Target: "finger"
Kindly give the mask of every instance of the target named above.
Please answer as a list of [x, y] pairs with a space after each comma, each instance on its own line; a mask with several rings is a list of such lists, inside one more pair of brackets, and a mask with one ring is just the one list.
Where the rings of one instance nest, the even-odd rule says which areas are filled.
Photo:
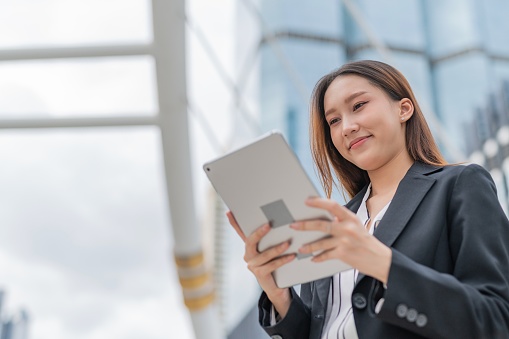
[[342, 206], [336, 202], [330, 199], [327, 199], [316, 197], [312, 198], [306, 199], [306, 205], [311, 207], [320, 208], [328, 211], [340, 220], [344, 220], [346, 219], [355, 217], [355, 214], [353, 213], [345, 207]]
[[319, 220], [312, 220], [295, 222], [290, 225], [291, 228], [296, 230], [313, 231], [320, 231], [329, 234], [331, 231], [331, 221], [321, 220], [317, 219]]
[[274, 260], [269, 263], [266, 268], [272, 273], [274, 271], [285, 264], [292, 261], [296, 258], [296, 255], [294, 254], [288, 254], [290, 255], [286, 255]]
[[270, 230], [271, 229], [269, 224], [267, 223], [255, 230], [251, 235], [247, 237], [245, 242], [246, 246], [246, 259], [254, 257], [254, 256], [259, 254], [257, 247], [259, 242]]
[[267, 263], [267, 264], [260, 266], [252, 266], [248, 264], [248, 268], [257, 276], [262, 276], [271, 274], [273, 272], [277, 269], [286, 264], [292, 261], [296, 258], [296, 254], [290, 254], [288, 255], [282, 256]]
[[251, 262], [253, 265], [260, 266], [265, 264], [273, 260], [278, 257], [288, 249], [290, 245], [290, 241], [286, 241], [276, 246], [274, 246], [264, 251], [260, 254], [252, 259]]
[[310, 260], [313, 262], [321, 262], [332, 259], [336, 259], [333, 252], [333, 249], [330, 249], [325, 251], [315, 256]]
[[303, 253], [303, 254], [316, 252], [319, 251], [323, 251], [331, 249], [337, 247], [337, 239], [330, 237], [323, 239], [307, 244], [303, 245], [300, 249], [299, 247], [299, 253]]
[[231, 211], [229, 211], [225, 213], [230, 223], [236, 232], [245, 243], [246, 241], [246, 237], [244, 233], [241, 229]]

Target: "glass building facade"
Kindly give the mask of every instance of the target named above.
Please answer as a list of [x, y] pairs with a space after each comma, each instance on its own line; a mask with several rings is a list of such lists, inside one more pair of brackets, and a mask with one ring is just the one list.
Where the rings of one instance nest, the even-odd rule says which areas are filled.
[[[400, 70], [408, 79], [446, 158], [451, 162], [471, 160], [485, 166], [493, 173], [504, 206], [507, 193], [503, 162], [505, 146], [496, 137], [500, 127], [507, 122], [507, 85], [503, 84], [509, 77], [509, 22], [505, 19], [509, 9], [509, 2], [500, 0], [324, 0], [317, 2], [301, 0], [262, 0], [259, 7], [267, 27], [261, 39], [260, 84], [261, 119], [264, 130], [278, 128], [282, 130], [312, 176], [315, 177], [309, 150], [308, 131], [309, 98], [313, 87], [320, 77], [350, 60], [371, 59], [386, 61]], [[485, 154], [496, 147], [499, 160], [495, 161]]]

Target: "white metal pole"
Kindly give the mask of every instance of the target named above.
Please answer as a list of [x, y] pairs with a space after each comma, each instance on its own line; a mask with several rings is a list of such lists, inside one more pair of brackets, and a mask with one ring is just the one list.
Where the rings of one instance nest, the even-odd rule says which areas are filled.
[[61, 118], [19, 119], [0, 119], [0, 129], [32, 129], [55, 128], [75, 128], [98, 127], [139, 126], [153, 126], [158, 124], [158, 116], [146, 116], [140, 114], [136, 116], [107, 117]]
[[104, 57], [135, 56], [152, 54], [152, 45], [148, 44], [138, 44], [136, 45], [95, 46], [77, 47], [61, 47], [43, 48], [5, 49], [0, 50], [0, 61], [42, 60], [43, 59], [60, 59], [81, 58]]
[[153, 49], [156, 65], [161, 132], [172, 227], [174, 236], [174, 252], [184, 296], [184, 301], [190, 312], [192, 322], [197, 339], [223, 339], [222, 327], [214, 300], [214, 291], [211, 276], [205, 266], [203, 258], [202, 241], [194, 204], [186, 95], [185, 30], [185, 0], [152, 0], [154, 35]]

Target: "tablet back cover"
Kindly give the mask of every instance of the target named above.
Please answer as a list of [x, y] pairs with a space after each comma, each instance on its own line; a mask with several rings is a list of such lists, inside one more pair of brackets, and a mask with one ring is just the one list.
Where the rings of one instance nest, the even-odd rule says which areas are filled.
[[[272, 132], [243, 147], [205, 164], [204, 170], [215, 189], [232, 212], [246, 237], [268, 221], [271, 225], [271, 230], [260, 242], [258, 248], [261, 251], [285, 241], [291, 240], [291, 245], [285, 254], [296, 253], [302, 245], [327, 236], [328, 235], [317, 231], [295, 231], [288, 226], [294, 221], [314, 219], [331, 219], [329, 212], [306, 206], [304, 202], [310, 196], [320, 196], [304, 169], [280, 132]], [[320, 263], [311, 262], [311, 255], [299, 255], [296, 259], [280, 268], [273, 274], [278, 287], [285, 287], [326, 277], [350, 267], [338, 260], [331, 260]]]

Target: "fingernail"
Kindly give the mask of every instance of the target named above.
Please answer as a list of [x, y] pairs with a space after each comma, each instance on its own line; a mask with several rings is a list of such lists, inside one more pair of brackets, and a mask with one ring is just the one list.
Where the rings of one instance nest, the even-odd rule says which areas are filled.
[[304, 253], [308, 250], [308, 246], [304, 245], [306, 246], [302, 246], [300, 249], [299, 247], [299, 253]]
[[300, 223], [293, 223], [289, 225], [291, 226], [290, 227], [293, 229], [300, 229], [301, 225]]

